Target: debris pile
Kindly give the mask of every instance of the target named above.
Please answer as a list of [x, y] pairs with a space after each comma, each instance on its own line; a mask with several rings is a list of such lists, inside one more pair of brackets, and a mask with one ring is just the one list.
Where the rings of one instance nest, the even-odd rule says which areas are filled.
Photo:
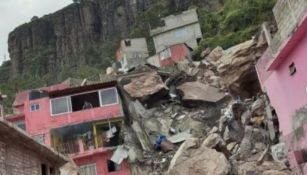
[[127, 75], [123, 75], [119, 80], [119, 86], [125, 106], [125, 110], [129, 116], [129, 126], [124, 129], [125, 141], [125, 146], [133, 174], [157, 174], [182, 175], [186, 174], [213, 175], [219, 175], [236, 174], [240, 175], [255, 174], [290, 174], [285, 157], [286, 149], [279, 141], [278, 125], [275, 121], [276, 117], [272, 112], [265, 95], [260, 94], [260, 90], [253, 87], [258, 81], [254, 71], [254, 63], [261, 55], [266, 45], [261, 36], [238, 45], [225, 51], [219, 47], [210, 52], [207, 48], [202, 55], [204, 59], [199, 62], [193, 62], [175, 65], [172, 71], [153, 69], [149, 72], [137, 73], [131, 72]]

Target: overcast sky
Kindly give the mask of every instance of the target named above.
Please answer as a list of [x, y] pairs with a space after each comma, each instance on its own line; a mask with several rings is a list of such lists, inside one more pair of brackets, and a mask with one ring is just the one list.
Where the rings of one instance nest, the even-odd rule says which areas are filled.
[[9, 59], [7, 44], [8, 35], [13, 29], [22, 24], [29, 21], [33, 16], [37, 16], [41, 17], [42, 16], [56, 11], [64, 7], [72, 2], [72, 0], [0, 0], [0, 65], [4, 58], [4, 54]]

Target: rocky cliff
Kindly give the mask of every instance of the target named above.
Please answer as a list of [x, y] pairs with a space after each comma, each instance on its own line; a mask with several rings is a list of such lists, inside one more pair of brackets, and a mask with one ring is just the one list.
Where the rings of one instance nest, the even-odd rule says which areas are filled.
[[75, 65], [87, 63], [86, 56], [84, 51], [92, 46], [95, 47], [100, 44], [103, 44], [106, 40], [127, 35], [127, 29], [134, 21], [133, 15], [133, 10], [129, 1], [120, 1], [96, 0], [85, 2], [72, 4], [57, 12], [38, 19], [34, 19], [29, 23], [20, 26], [10, 33], [9, 38], [9, 51], [12, 63], [13, 70], [13, 74], [18, 75], [29, 72], [33, 64], [39, 64], [39, 70], [34, 73], [44, 74], [58, 69], [60, 65], [66, 64]]
[[[193, 3], [202, 4], [206, 4], [215, 7], [220, 6], [220, 1], [210, 0], [204, 0], [193, 2], [190, 0], [159, 0], [161, 1], [147, 0], [84, 0], [79, 3], [74, 3], [52, 14], [47, 15], [41, 18], [33, 18], [31, 22], [27, 23], [16, 28], [9, 36], [9, 51], [12, 63], [12, 71], [13, 75], [22, 75], [26, 74], [35, 75], [42, 75], [57, 71], [61, 71], [61, 67], [66, 65], [70, 68], [80, 65], [84, 65], [97, 66], [100, 62], [100, 68], [106, 67], [114, 53], [115, 45], [121, 37], [127, 37], [132, 26], [136, 24], [137, 19], [142, 20], [143, 15], [149, 9], [159, 4], [166, 8], [166, 12], [174, 12], [186, 9]], [[157, 12], [153, 16], [162, 15]]]

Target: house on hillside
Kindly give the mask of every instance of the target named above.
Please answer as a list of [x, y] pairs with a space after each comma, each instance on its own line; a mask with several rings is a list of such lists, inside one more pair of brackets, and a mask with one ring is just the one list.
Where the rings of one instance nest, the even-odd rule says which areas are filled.
[[175, 44], [165, 49], [153, 56], [148, 58], [147, 61], [148, 64], [158, 67], [166, 67], [181, 62], [189, 62], [187, 61], [191, 60], [191, 49], [185, 44]]
[[306, 174], [307, 172], [306, 158], [307, 140], [307, 75], [307, 61], [306, 57], [307, 53], [306, 46], [307, 48], [307, 1], [301, 0], [294, 1], [287, 0], [283, 1], [277, 1], [277, 2], [273, 10], [278, 27], [278, 31], [272, 39], [271, 38], [269, 33], [267, 31], [267, 41], [270, 46], [257, 63], [256, 67], [258, 75], [263, 91], [267, 93], [268, 97], [278, 116], [282, 138], [285, 142], [289, 150], [288, 155], [291, 167], [298, 174]]
[[0, 174], [3, 175], [60, 175], [60, 168], [68, 161], [66, 157], [50, 148], [36, 141], [29, 136], [25, 133], [10, 123], [0, 118]]
[[198, 19], [198, 15], [196, 9], [192, 9], [192, 10], [185, 11], [180, 14], [176, 15], [173, 15], [163, 18], [162, 19], [164, 25], [156, 28], [153, 28], [150, 32], [150, 34], [153, 38], [155, 46], [156, 52], [157, 54], [170, 46], [177, 44], [184, 43], [186, 43], [190, 48], [194, 49], [197, 48], [198, 44], [202, 38], [202, 34], [200, 26]]
[[23, 129], [31, 135], [36, 140], [47, 145], [64, 154], [69, 156], [79, 168], [82, 175], [98, 175], [105, 174], [130, 175], [130, 169], [128, 164], [125, 160], [117, 162], [112, 159], [113, 154], [117, 147], [122, 144], [123, 140], [121, 132], [124, 121], [124, 115], [121, 100], [116, 86], [117, 82], [115, 78], [109, 78], [104, 81], [98, 82], [89, 82], [85, 80], [80, 80], [70, 79], [62, 83], [55, 85], [32, 90], [28, 90], [17, 94], [14, 104], [16, 115], [7, 117], [7, 119]]
[[139, 65], [145, 64], [146, 63], [146, 59], [149, 55], [147, 45], [146, 39], [144, 38], [134, 38], [132, 39], [125, 39], [120, 41], [120, 44], [118, 50], [117, 48], [116, 57], [116, 61], [121, 64], [120, 65], [120, 71], [126, 72], [131, 69]]

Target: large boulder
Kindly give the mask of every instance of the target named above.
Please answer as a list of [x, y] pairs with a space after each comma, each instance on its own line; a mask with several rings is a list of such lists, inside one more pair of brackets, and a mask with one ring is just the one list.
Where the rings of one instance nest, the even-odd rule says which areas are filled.
[[168, 171], [168, 175], [226, 175], [230, 172], [231, 168], [229, 163], [224, 154], [220, 153], [215, 150], [208, 147], [204, 145], [198, 146], [199, 144], [198, 139], [192, 138], [185, 141], [180, 147], [174, 156], [170, 164]]

